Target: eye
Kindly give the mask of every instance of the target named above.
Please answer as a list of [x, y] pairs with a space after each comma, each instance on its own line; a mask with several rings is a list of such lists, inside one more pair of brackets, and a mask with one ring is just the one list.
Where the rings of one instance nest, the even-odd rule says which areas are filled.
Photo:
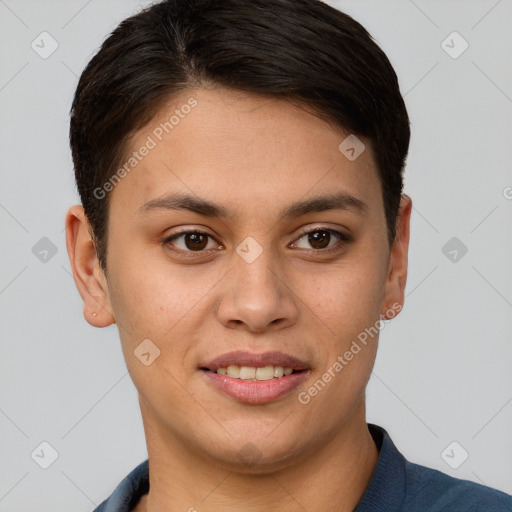
[[[292, 245], [294, 247], [327, 253], [341, 250], [343, 243], [339, 242], [348, 242], [352, 239], [347, 235], [331, 228], [322, 227], [318, 227], [308, 231], [303, 231]], [[211, 235], [199, 230], [194, 229], [180, 232], [172, 235], [164, 240], [163, 244], [167, 246], [171, 251], [179, 253], [201, 253], [208, 249], [218, 249], [222, 248]], [[298, 243], [302, 238], [313, 248], [301, 247]]]
[[[191, 230], [187, 231], [183, 231], [173, 235], [164, 240], [164, 245], [171, 245], [171, 250], [175, 250], [172, 247], [177, 247], [177, 252], [181, 251], [184, 252], [203, 252], [204, 249], [212, 249], [219, 248], [219, 244], [214, 241], [213, 237], [204, 232], [197, 230]], [[171, 243], [177, 241], [178, 239], [179, 243]], [[208, 244], [211, 239], [210, 248]]]
[[[335, 250], [340, 250], [343, 244], [340, 242], [350, 242], [350, 237], [336, 230], [323, 227], [318, 227], [311, 230], [302, 232], [297, 240], [299, 241], [304, 238], [306, 239], [306, 243], [310, 244], [312, 250], [316, 250], [324, 252], [331, 252]], [[298, 246], [297, 241], [291, 245], [295, 247]], [[298, 247], [308, 249], [308, 247]]]

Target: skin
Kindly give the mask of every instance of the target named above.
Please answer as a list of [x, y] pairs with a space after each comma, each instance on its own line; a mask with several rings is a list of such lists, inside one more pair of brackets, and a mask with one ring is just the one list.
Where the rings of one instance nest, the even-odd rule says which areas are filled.
[[[66, 219], [67, 246], [76, 284], [84, 302], [84, 317], [92, 326], [105, 327], [116, 321], [127, 367], [138, 391], [150, 462], [150, 492], [139, 501], [136, 511], [313, 511], [352, 511], [368, 485], [379, 454], [367, 428], [365, 416], [365, 389], [376, 357], [377, 335], [306, 405], [297, 398], [324, 374], [365, 328], [372, 326], [394, 305], [403, 304], [406, 280], [411, 198], [402, 195], [395, 243], [389, 247], [381, 188], [369, 141], [363, 154], [351, 162], [337, 149], [348, 133], [291, 103], [224, 89], [189, 89], [172, 98], [152, 121], [131, 139], [131, 151], [141, 147], [154, 128], [193, 96], [199, 103], [111, 192], [106, 276], [100, 269], [82, 206], [70, 207]], [[234, 349], [258, 352], [277, 350], [302, 358], [311, 368], [302, 386], [274, 402], [258, 405], [243, 404], [219, 391], [207, 382], [197, 365]], [[136, 211], [148, 201], [171, 192], [186, 192], [217, 203], [234, 212], [231, 219], [210, 218], [192, 212], [160, 209], [141, 214]], [[279, 212], [285, 207], [304, 198], [343, 190], [367, 203], [366, 212], [337, 209], [309, 213], [298, 218], [280, 219]], [[183, 229], [197, 228], [212, 236], [203, 252], [192, 251], [184, 236], [166, 244], [163, 240]], [[348, 243], [332, 235], [329, 242], [319, 246], [300, 231], [326, 227], [352, 236]], [[147, 367], [133, 353], [144, 339], [151, 339], [161, 354]], [[264, 250], [250, 265], [235, 250], [250, 235]], [[256, 448], [260, 459], [246, 465], [236, 455], [250, 441]], [[326, 255], [321, 251], [336, 245], [341, 249]]]

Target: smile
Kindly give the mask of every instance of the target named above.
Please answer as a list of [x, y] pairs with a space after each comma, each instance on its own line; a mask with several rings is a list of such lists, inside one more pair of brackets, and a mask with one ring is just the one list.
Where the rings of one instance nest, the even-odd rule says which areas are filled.
[[215, 373], [222, 375], [227, 375], [230, 377], [245, 380], [250, 380], [265, 381], [290, 375], [294, 371], [292, 368], [280, 366], [274, 366], [270, 365], [261, 367], [254, 367], [246, 366], [230, 365], [226, 367], [219, 367]]

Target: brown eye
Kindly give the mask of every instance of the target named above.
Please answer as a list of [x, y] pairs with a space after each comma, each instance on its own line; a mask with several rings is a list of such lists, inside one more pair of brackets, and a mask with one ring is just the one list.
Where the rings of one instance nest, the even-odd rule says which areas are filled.
[[205, 248], [207, 244], [207, 236], [197, 233], [190, 233], [184, 235], [184, 240], [185, 246], [189, 249], [194, 251], [197, 250], [201, 250]]
[[331, 237], [331, 232], [324, 230], [319, 231], [315, 231], [308, 234], [308, 241], [314, 249], [323, 249], [329, 246], [329, 244]]
[[[317, 228], [312, 230], [301, 233], [297, 241], [293, 244], [294, 246], [302, 249], [317, 250], [321, 252], [329, 252], [333, 250], [341, 249], [343, 242], [349, 242], [350, 240], [349, 236], [335, 230], [328, 228]], [[310, 247], [301, 246], [300, 241], [304, 239], [309, 246]]]
[[[174, 251], [176, 247], [178, 251], [188, 252], [203, 252], [204, 249], [209, 248], [214, 248], [218, 247], [212, 237], [206, 233], [198, 231], [185, 231], [180, 233], [173, 235], [165, 240], [164, 244], [172, 246]], [[208, 242], [211, 241], [212, 245], [208, 248]]]

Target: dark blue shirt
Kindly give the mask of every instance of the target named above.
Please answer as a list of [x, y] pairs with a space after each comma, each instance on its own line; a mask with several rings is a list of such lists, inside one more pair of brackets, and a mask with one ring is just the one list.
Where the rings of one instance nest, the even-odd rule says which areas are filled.
[[[454, 478], [436, 470], [407, 461], [397, 449], [385, 429], [376, 425], [367, 424], [379, 451], [378, 461], [369, 484], [353, 512], [512, 512], [512, 496], [489, 487], [466, 480]], [[149, 467], [147, 460], [140, 464], [127, 476], [120, 483], [109, 498], [99, 505], [94, 512], [131, 512], [141, 497], [149, 491]]]

